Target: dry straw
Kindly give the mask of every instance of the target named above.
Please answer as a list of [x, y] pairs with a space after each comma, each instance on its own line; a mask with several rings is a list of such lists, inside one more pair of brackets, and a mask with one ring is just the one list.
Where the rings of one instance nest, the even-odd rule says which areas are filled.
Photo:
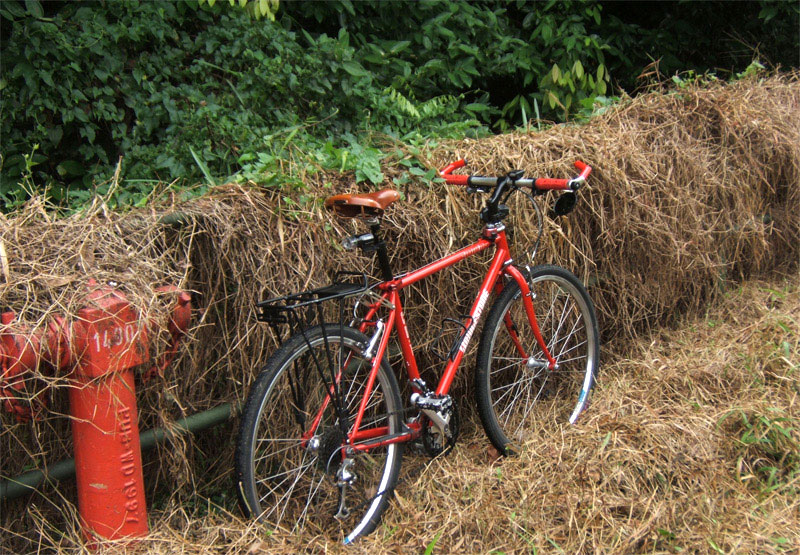
[[[735, 281], [797, 266], [800, 229], [800, 82], [795, 74], [648, 94], [631, 100], [582, 126], [559, 125], [540, 133], [517, 133], [484, 139], [447, 142], [428, 152], [431, 167], [465, 156], [473, 173], [497, 174], [518, 167], [533, 175], [564, 177], [574, 173], [571, 162], [580, 158], [596, 168], [574, 214], [548, 224], [537, 261], [565, 265], [585, 280], [598, 308], [604, 342], [613, 340], [617, 350], [630, 339], [677, 322], [681, 314], [703, 307]], [[156, 427], [224, 402], [241, 402], [258, 369], [279, 340], [255, 321], [254, 302], [263, 298], [324, 283], [338, 270], [372, 271], [372, 260], [342, 252], [337, 241], [353, 228], [353, 223], [333, 220], [317, 205], [287, 204], [281, 192], [229, 184], [202, 198], [153, 210], [119, 214], [108, 211], [101, 199], [83, 213], [56, 220], [38, 200], [11, 216], [0, 216], [0, 243], [5, 251], [0, 278], [0, 309], [18, 312], [16, 327], [43, 327], [54, 312], [71, 317], [80, 307], [87, 279], [117, 283], [138, 310], [164, 322], [168, 302], [155, 289], [169, 283], [195, 292], [194, 328], [180, 360], [161, 377], [140, 386], [141, 428]], [[682, 517], [675, 505], [660, 505], [654, 492], [621, 483], [590, 523], [577, 524], [578, 515], [561, 511], [564, 502], [616, 477], [613, 463], [593, 467], [596, 431], [617, 433], [618, 413], [630, 409], [599, 400], [584, 429], [541, 438], [555, 454], [543, 460], [534, 456], [487, 469], [481, 434], [468, 438], [463, 449], [480, 463], [469, 477], [447, 460], [406, 481], [405, 497], [416, 487], [425, 487], [432, 507], [446, 502], [432, 481], [443, 472], [476, 488], [499, 488], [485, 473], [521, 467], [529, 478], [502, 483], [500, 501], [487, 494], [480, 503], [511, 503], [525, 493], [529, 512], [514, 523], [480, 525], [467, 509], [452, 509], [456, 534], [442, 543], [464, 551], [506, 549], [534, 529], [531, 545], [548, 546], [551, 539], [568, 551], [624, 548], [633, 549], [651, 532], [658, 518], [637, 520], [634, 507], [660, 507], [655, 514], [681, 520], [693, 534], [691, 510]], [[199, 525], [189, 507], [197, 494], [218, 491], [230, 478], [233, 425], [195, 439], [192, 447], [178, 440], [158, 454], [145, 456], [149, 499], [156, 499], [165, 523], [158, 524], [153, 550], [198, 552], [209, 542], [238, 546], [256, 533], [224, 515], [211, 518], [216, 539], [190, 529]], [[406, 186], [404, 200], [390, 209], [384, 221], [396, 272], [406, 271], [475, 239], [481, 200], [436, 182]], [[48, 385], [49, 410], [31, 424], [18, 424], [5, 412], [0, 440], [3, 478], [71, 456], [63, 376], [43, 366], [29, 383], [29, 395]], [[409, 321], [426, 375], [435, 377], [439, 362], [425, 350], [437, 333], [441, 319], [467, 312], [470, 296], [454, 294], [476, 290], [483, 267], [476, 261], [421, 283], [408, 297]], [[45, 544], [69, 547], [79, 535], [60, 536], [72, 518], [60, 509], [75, 495], [70, 485], [60, 485], [62, 498], [46, 488], [47, 496], [4, 504], [0, 524], [6, 550], [33, 549], [41, 533]], [[685, 473], [695, 472], [708, 461], [673, 466], [672, 453], [689, 447], [659, 416], [636, 409], [623, 425], [648, 432], [628, 434], [624, 448], [646, 473], [653, 457], [696, 499]], [[520, 200], [511, 205], [517, 259], [525, 263], [536, 229], [533, 211]], [[318, 197], [358, 189], [347, 184], [348, 176], [321, 172], [308, 178], [309, 191]], [[625, 375], [628, 389], [649, 390], [653, 370], [646, 364]], [[422, 502], [399, 498], [390, 518], [397, 524]], [[688, 436], [708, 429], [709, 421], [675, 417]], [[518, 539], [489, 545], [474, 542], [499, 531]], [[455, 389], [468, 406], [468, 363]], [[630, 531], [616, 538], [610, 530], [627, 511]], [[279, 538], [268, 542], [269, 549], [296, 549], [295, 539]], [[179, 213], [182, 225], [163, 225], [164, 215]], [[434, 520], [424, 526], [429, 542], [437, 530]], [[163, 351], [167, 338], [158, 337], [153, 352]], [[549, 514], [555, 519], [548, 529], [539, 519]], [[669, 436], [667, 452], [654, 438]], [[530, 490], [530, 475], [544, 482]], [[420, 546], [404, 535], [399, 544]], [[656, 428], [670, 430], [668, 435], [651, 435]], [[583, 465], [587, 479], [576, 481]]]

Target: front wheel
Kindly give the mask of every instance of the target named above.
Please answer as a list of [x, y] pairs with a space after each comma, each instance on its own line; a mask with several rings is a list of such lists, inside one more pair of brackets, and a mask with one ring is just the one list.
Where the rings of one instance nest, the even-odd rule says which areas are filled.
[[[311, 328], [292, 337], [275, 352], [253, 385], [243, 412], [236, 452], [237, 485], [240, 501], [246, 513], [272, 526], [289, 531], [304, 530], [329, 535], [338, 530], [340, 540], [347, 544], [375, 528], [396, 484], [402, 456], [402, 445], [395, 443], [360, 449], [348, 439], [370, 378], [372, 364], [361, 355], [368, 338], [356, 330], [333, 323]], [[401, 402], [397, 383], [385, 358], [381, 363], [367, 399], [359, 430], [374, 443], [381, 437], [400, 433], [403, 426]]]
[[536, 429], [550, 425], [573, 424], [587, 405], [590, 391], [597, 373], [600, 341], [594, 307], [583, 285], [571, 272], [556, 266], [547, 265], [534, 267], [528, 277], [534, 309], [542, 336], [549, 352], [556, 361], [556, 369], [548, 368], [547, 360], [535, 337], [524, 308], [519, 284], [512, 280], [506, 285], [494, 304], [486, 320], [479, 347], [475, 377], [478, 409], [485, 431], [493, 444], [503, 454], [513, 453]]

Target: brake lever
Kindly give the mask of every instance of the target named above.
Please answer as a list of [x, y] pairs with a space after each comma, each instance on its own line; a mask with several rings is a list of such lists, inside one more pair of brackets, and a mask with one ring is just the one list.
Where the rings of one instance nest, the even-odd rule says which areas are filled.
[[574, 192], [579, 190], [581, 188], [586, 184], [586, 179], [581, 176], [568, 180], [568, 184], [569, 190]]

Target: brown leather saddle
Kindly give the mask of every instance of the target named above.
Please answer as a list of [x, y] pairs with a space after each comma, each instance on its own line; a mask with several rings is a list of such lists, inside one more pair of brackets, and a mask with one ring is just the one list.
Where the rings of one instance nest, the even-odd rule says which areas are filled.
[[337, 215], [345, 217], [360, 217], [364, 218], [377, 217], [381, 216], [385, 210], [394, 202], [400, 199], [400, 193], [391, 189], [385, 189], [377, 192], [366, 194], [342, 194], [329, 197], [325, 201], [325, 207], [334, 211]]

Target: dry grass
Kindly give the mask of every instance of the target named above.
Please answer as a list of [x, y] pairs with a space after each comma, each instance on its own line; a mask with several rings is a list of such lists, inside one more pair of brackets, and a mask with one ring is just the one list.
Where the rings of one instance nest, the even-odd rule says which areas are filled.
[[[589, 553], [669, 553], [674, 552], [779, 553], [800, 549], [800, 288], [796, 274], [782, 281], [751, 282], [726, 294], [705, 316], [686, 318], [677, 329], [649, 334], [632, 344], [627, 356], [615, 356], [613, 345], [591, 408], [577, 426], [539, 431], [519, 457], [496, 460], [473, 412], [469, 414], [461, 442], [450, 456], [431, 461], [420, 455], [407, 453], [397, 493], [378, 530], [349, 549], [321, 537], [275, 533], [219, 509], [187, 511], [186, 507], [173, 506], [151, 513], [152, 534], [139, 548], [150, 553], [194, 553], [217, 552], [290, 553], [305, 551], [419, 553], [438, 537], [434, 553], [544, 552]], [[764, 425], [752, 427], [763, 443], [742, 442], [749, 427], [742, 424], [742, 413], [754, 423], [759, 416], [789, 431], [783, 442]], [[68, 550], [75, 549], [71, 539], [57, 540], [50, 529], [50, 539]], [[778, 478], [770, 483], [765, 467], [776, 467]]]
[[[573, 159], [582, 158], [596, 168], [574, 215], [548, 225], [537, 262], [556, 262], [584, 277], [597, 306], [604, 340], [622, 347], [634, 337], [657, 331], [706, 306], [740, 279], [797, 267], [800, 233], [800, 83], [796, 75], [641, 96], [581, 127], [557, 126], [539, 134], [516, 134], [444, 144], [429, 153], [431, 166], [466, 155], [474, 172], [495, 174], [517, 166], [534, 175], [569, 176]], [[737, 548], [725, 526], [742, 526], [741, 521], [718, 518], [729, 510], [751, 530], [739, 549], [771, 549], [754, 542], [798, 507], [783, 494], [767, 496], [766, 512], [742, 513], [736, 508], [757, 502], [747, 483], [716, 481], [730, 460], [718, 458], [717, 442], [736, 454], [734, 416], [715, 429], [724, 412], [678, 411], [677, 406], [698, 393], [700, 407], [721, 403], [741, 384], [699, 366], [689, 374], [650, 361], [655, 352], [639, 348], [628, 357], [637, 363], [618, 362], [601, 380], [594, 407], [580, 427], [563, 433], [547, 430], [529, 455], [489, 467], [480, 433], [469, 435], [454, 456], [406, 478], [386, 525], [399, 527], [391, 539], [368, 538], [364, 546], [423, 547], [451, 517], [438, 543], [445, 550], [525, 550], [527, 538], [547, 551], [559, 544], [565, 551], [668, 550], [670, 537], [701, 550]], [[79, 309], [87, 278], [118, 282], [138, 309], [164, 316], [155, 288], [168, 282], [195, 291], [197, 311], [190, 345], [165, 376], [140, 387], [141, 428], [151, 428], [224, 402], [239, 402], [277, 339], [255, 321], [253, 303], [268, 296], [324, 283], [338, 269], [371, 271], [372, 261], [343, 253], [336, 243], [351, 224], [334, 221], [317, 206], [286, 205], [278, 192], [247, 187], [225, 186], [208, 197], [147, 212], [111, 214], [100, 201], [83, 214], [58, 221], [36, 204], [11, 217], [0, 216], [0, 234], [9, 265], [0, 276], [0, 309], [14, 308], [25, 327], [42, 327], [53, 312], [70, 315]], [[196, 510], [183, 514], [199, 495], [217, 494], [228, 486], [233, 425], [186, 443], [178, 439], [156, 456], [145, 455], [149, 499], [155, 499], [155, 538], [148, 549], [203, 551], [203, 545], [237, 549], [264, 540], [271, 549], [297, 549], [296, 538], [264, 538], [263, 531], [215, 512], [201, 521]], [[396, 271], [406, 271], [475, 239], [480, 200], [443, 185], [418, 184], [405, 188], [406, 199], [388, 212], [384, 226], [389, 236]], [[64, 379], [42, 366], [27, 393], [54, 384], [45, 418], [23, 426], [3, 412], [0, 445], [3, 477], [70, 456]], [[74, 547], [77, 535], [69, 532], [71, 485], [61, 485], [59, 494], [3, 504], [0, 520], [5, 548], [18, 551], [44, 537], [44, 546]], [[470, 263], [421, 283], [407, 301], [414, 344], [427, 345], [442, 318], [464, 313], [471, 298], [454, 299], [453, 291], [471, 290], [485, 267]], [[347, 176], [319, 173], [308, 186], [317, 197], [352, 189]], [[535, 236], [535, 223], [521, 204], [513, 204], [517, 246]], [[181, 227], [158, 225], [163, 214], [180, 210], [188, 224]], [[418, 358], [433, 376], [439, 370], [436, 360], [423, 349]], [[758, 474], [758, 457], [741, 462], [742, 474]], [[745, 414], [766, 414], [766, 400], [746, 405]], [[427, 505], [430, 509], [415, 532], [407, 524]], [[457, 395], [468, 394], [468, 371], [456, 381]], [[529, 509], [509, 513], [524, 493]], [[460, 498], [474, 488], [480, 501]], [[468, 513], [475, 504], [488, 521]], [[795, 400], [776, 406], [796, 412]], [[305, 538], [312, 545], [324, 548], [324, 540]], [[785, 375], [774, 386], [798, 377]]]

